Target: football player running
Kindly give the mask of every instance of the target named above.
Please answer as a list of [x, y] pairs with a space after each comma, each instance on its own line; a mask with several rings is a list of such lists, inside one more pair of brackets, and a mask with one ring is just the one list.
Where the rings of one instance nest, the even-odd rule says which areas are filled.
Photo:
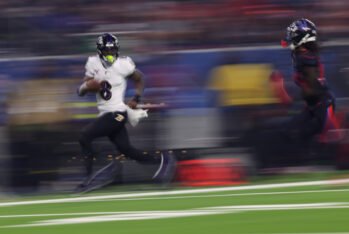
[[[78, 186], [78, 192], [86, 192], [112, 183], [118, 170], [117, 164], [114, 161], [93, 174], [93, 158], [97, 156], [92, 146], [92, 142], [97, 138], [102, 137], [107, 137], [125, 157], [133, 159], [143, 163], [150, 163], [159, 165], [158, 169], [154, 172], [153, 179], [159, 181], [168, 182], [172, 179], [175, 168], [175, 157], [166, 151], [161, 153], [160, 157], [156, 157], [151, 155], [145, 155], [140, 151], [131, 146], [126, 126], [128, 118], [128, 111], [136, 108], [141, 99], [144, 87], [143, 76], [141, 72], [136, 68], [135, 64], [130, 57], [119, 56], [119, 43], [118, 39], [114, 34], [106, 33], [98, 37], [96, 44], [98, 54], [94, 56], [89, 57], [85, 66], [85, 77], [82, 84], [78, 89], [78, 96], [84, 96], [87, 92], [92, 92], [96, 93], [97, 106], [99, 113], [99, 117], [82, 129], [79, 140], [86, 163], [86, 170], [87, 178], [82, 184]], [[128, 79], [134, 82], [136, 91], [134, 97], [125, 105], [124, 98]]]
[[334, 112], [335, 108], [335, 99], [330, 91], [325, 78], [324, 67], [320, 60], [318, 44], [317, 31], [315, 24], [309, 20], [302, 18], [291, 23], [287, 29], [286, 34], [286, 39], [282, 41], [282, 46], [291, 48], [291, 54], [294, 70], [294, 74], [293, 78], [296, 84], [300, 89], [302, 98], [305, 102], [305, 107], [291, 122], [291, 123], [287, 128], [287, 133], [290, 139], [297, 139], [304, 143], [308, 142], [314, 135], [323, 133], [326, 127], [328, 127], [335, 122]]

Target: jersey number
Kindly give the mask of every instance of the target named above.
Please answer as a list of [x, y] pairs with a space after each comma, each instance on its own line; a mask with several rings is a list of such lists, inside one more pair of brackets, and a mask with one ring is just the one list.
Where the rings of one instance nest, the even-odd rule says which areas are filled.
[[111, 88], [112, 88], [111, 84], [110, 83], [106, 81], [102, 81], [101, 84], [100, 97], [101, 95], [102, 99], [106, 100], [110, 100], [112, 96]]

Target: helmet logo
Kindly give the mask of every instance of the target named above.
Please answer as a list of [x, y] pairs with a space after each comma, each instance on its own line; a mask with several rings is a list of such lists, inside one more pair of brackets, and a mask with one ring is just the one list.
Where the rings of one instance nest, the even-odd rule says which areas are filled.
[[110, 42], [109, 42], [104, 46], [107, 47], [114, 47], [114, 43]]

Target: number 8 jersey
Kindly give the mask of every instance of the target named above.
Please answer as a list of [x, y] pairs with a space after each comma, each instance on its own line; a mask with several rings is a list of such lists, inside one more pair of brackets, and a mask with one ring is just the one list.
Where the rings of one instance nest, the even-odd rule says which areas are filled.
[[118, 111], [122, 112], [126, 111], [126, 105], [124, 102], [125, 91], [127, 86], [127, 77], [134, 73], [136, 67], [134, 63], [130, 57], [118, 57], [114, 63], [109, 66], [105, 64], [101, 60], [98, 55], [89, 57], [86, 63], [85, 68], [85, 77], [90, 77], [95, 79], [101, 82], [101, 92], [96, 93], [97, 107], [100, 115], [109, 112], [113, 112]]

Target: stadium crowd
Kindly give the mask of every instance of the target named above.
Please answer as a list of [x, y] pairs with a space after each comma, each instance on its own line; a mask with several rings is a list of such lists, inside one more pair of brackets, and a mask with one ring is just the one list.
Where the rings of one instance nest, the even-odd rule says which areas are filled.
[[304, 0], [300, 1], [282, 0], [160, 0], [96, 0], [12, 0], [0, 2], [0, 18], [2, 22], [0, 29], [3, 33], [0, 36], [0, 56], [42, 55], [75, 54], [93, 51], [94, 47], [89, 48], [90, 42], [96, 38], [101, 32], [114, 32], [122, 38], [128, 39], [125, 48], [132, 48], [132, 52], [154, 52], [166, 50], [205, 48], [271, 43], [275, 44], [283, 35], [284, 25], [288, 25], [291, 18], [308, 17], [314, 20], [321, 29], [320, 31], [322, 40], [338, 39], [348, 37], [349, 2], [344, 0]]

